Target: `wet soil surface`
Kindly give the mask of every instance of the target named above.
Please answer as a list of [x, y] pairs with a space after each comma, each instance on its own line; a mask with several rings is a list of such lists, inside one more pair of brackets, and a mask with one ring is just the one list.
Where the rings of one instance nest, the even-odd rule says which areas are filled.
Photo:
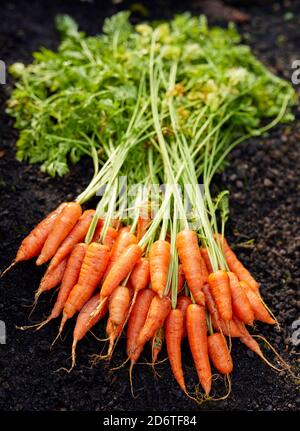
[[[232, 393], [226, 401], [208, 402], [199, 407], [183, 395], [173, 378], [167, 362], [158, 366], [159, 378], [155, 378], [149, 365], [139, 365], [134, 372], [135, 399], [131, 397], [127, 367], [115, 372], [102, 365], [90, 369], [89, 356], [99, 351], [99, 343], [90, 335], [79, 345], [77, 366], [71, 374], [56, 370], [69, 364], [72, 324], [69, 324], [65, 340], [57, 342], [51, 351], [50, 346], [57, 332], [57, 320], [38, 332], [17, 330], [14, 325], [27, 325], [31, 302], [44, 269], [37, 269], [32, 262], [18, 265], [1, 281], [0, 300], [0, 320], [5, 321], [7, 333], [6, 345], [0, 345], [0, 410], [198, 410], [298, 410], [300, 403], [300, 397], [291, 379], [285, 374], [277, 374], [237, 341], [233, 341], [233, 355], [235, 367], [232, 377]], [[292, 125], [278, 127], [262, 139], [251, 141], [235, 150], [230, 158], [230, 164], [218, 183], [230, 190], [231, 219], [228, 228], [228, 235], [241, 259], [261, 283], [263, 298], [279, 319], [282, 330], [278, 330], [258, 324], [254, 332], [263, 334], [289, 363], [297, 365], [297, 348], [292, 342], [293, 324], [299, 316], [299, 298], [296, 294], [300, 284], [300, 237], [299, 230], [300, 214], [299, 181], [300, 176], [299, 113], [295, 108], [296, 120]], [[89, 161], [83, 161], [63, 180], [51, 179], [40, 172], [38, 167], [15, 161], [15, 144], [17, 133], [13, 128], [13, 122], [5, 113], [5, 102], [11, 90], [11, 81], [0, 87], [0, 268], [5, 267], [13, 258], [21, 239], [38, 221], [61, 201], [73, 198], [88, 181], [90, 169]], [[57, 13], [69, 13], [79, 22], [82, 29], [90, 33], [99, 32], [104, 17], [129, 6], [124, 2], [115, 6], [107, 2], [92, 2], [47, 0], [42, 2], [34, 1], [2, 1], [0, 11], [0, 58], [8, 64], [17, 61], [30, 62], [32, 51], [44, 46], [55, 49], [58, 39], [54, 26], [54, 18]], [[290, 80], [292, 61], [300, 57], [299, 45], [300, 35], [300, 5], [291, 1], [267, 3], [245, 2], [231, 2], [237, 9], [250, 15], [251, 21], [238, 25], [245, 41], [252, 46], [257, 56], [280, 75]], [[184, 9], [173, 3], [153, 1], [145, 4], [151, 17], [169, 17], [175, 11]], [[187, 384], [192, 389], [196, 378], [186, 344], [183, 348]], [[49, 313], [51, 295], [44, 295], [31, 319], [38, 321]], [[124, 343], [122, 340], [112, 364], [119, 365], [124, 359]], [[202, 12], [201, 2], [183, 2], [194, 13]], [[104, 338], [104, 326], [100, 323], [94, 332]], [[216, 393], [222, 394], [223, 383], [215, 381]], [[220, 23], [223, 19], [212, 13], [209, 21]], [[254, 240], [251, 248], [242, 246], [247, 240]], [[143, 362], [148, 361], [150, 352], [147, 348]], [[266, 350], [267, 356], [272, 359], [270, 352]]]

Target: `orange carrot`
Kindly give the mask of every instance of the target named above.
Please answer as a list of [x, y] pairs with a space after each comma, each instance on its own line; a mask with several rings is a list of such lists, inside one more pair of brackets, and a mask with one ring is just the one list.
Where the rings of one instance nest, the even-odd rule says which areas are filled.
[[109, 251], [108, 247], [97, 243], [92, 243], [88, 245], [80, 271], [78, 282], [72, 289], [64, 306], [62, 322], [61, 323], [59, 332], [60, 334], [67, 319], [71, 318], [76, 312], [80, 310], [87, 301], [91, 298], [105, 271], [109, 260]]
[[200, 250], [203, 261], [204, 260], [208, 274], [212, 273], [213, 271], [209, 256], [208, 251], [206, 248], [201, 248]]
[[63, 203], [53, 211], [34, 228], [29, 234], [22, 242], [18, 250], [15, 261], [18, 262], [28, 260], [38, 255], [42, 249], [45, 242], [52, 228], [55, 221], [65, 207], [66, 207], [67, 203]]
[[157, 329], [163, 326], [165, 320], [170, 311], [171, 307], [171, 300], [167, 297], [160, 298], [158, 295], [155, 295], [152, 300], [147, 314], [146, 320], [138, 336], [137, 341], [137, 347], [143, 347], [147, 341], [151, 339], [155, 333]]
[[254, 313], [255, 320], [257, 320], [270, 324], [276, 324], [276, 322], [271, 316], [267, 309], [266, 309], [258, 292], [259, 291], [254, 291], [247, 283], [242, 281], [241, 284], [245, 291], [248, 299], [251, 305], [252, 309]]
[[148, 285], [150, 281], [150, 271], [149, 262], [148, 258], [146, 258], [142, 257], [136, 264], [130, 275], [129, 281], [135, 292], [143, 289], [148, 286]]
[[91, 298], [89, 300], [83, 307], [80, 311], [78, 315], [73, 333], [72, 354], [72, 369], [75, 365], [76, 353], [76, 347], [78, 343], [96, 323], [102, 319], [105, 315], [108, 309], [108, 303], [106, 302], [105, 306], [101, 309], [101, 313], [97, 314], [94, 319], [90, 319], [90, 315], [97, 307], [99, 301], [99, 297], [98, 293]]
[[137, 239], [135, 235], [133, 234], [125, 227], [120, 230], [113, 245], [111, 249], [110, 256], [110, 261], [103, 278], [105, 279], [108, 273], [113, 265], [119, 258], [129, 245], [137, 243]]
[[182, 264], [179, 264], [178, 269], [178, 283], [177, 294], [181, 293], [184, 287], [185, 281], [185, 276]]
[[204, 305], [203, 282], [202, 274], [201, 257], [200, 248], [199, 250], [197, 235], [195, 231], [189, 230], [183, 230], [177, 234], [176, 245], [178, 253], [184, 272], [187, 283], [195, 301], [199, 304]]
[[233, 319], [225, 323], [220, 317], [212, 294], [208, 285], [205, 285], [203, 289], [205, 297], [206, 304], [210, 314], [213, 327], [216, 331], [221, 331], [224, 335], [232, 337], [240, 337], [241, 334]]
[[241, 286], [237, 276], [233, 272], [228, 272], [229, 284], [231, 293], [232, 303], [232, 308], [234, 313], [240, 320], [249, 325], [253, 325], [254, 318], [254, 314], [250, 303], [246, 294], [245, 289]]
[[63, 309], [66, 301], [71, 291], [76, 284], [78, 280], [82, 264], [87, 248], [87, 244], [79, 243], [74, 248], [68, 260], [66, 268], [64, 274], [59, 292], [57, 298], [56, 302], [48, 319], [50, 320], [59, 316]]
[[150, 272], [151, 286], [153, 290], [157, 293], [160, 298], [162, 298], [166, 287], [168, 277], [168, 273], [170, 260], [170, 242], [163, 240], [158, 240], [152, 244], [150, 250], [149, 254]]
[[169, 359], [174, 376], [179, 385], [184, 392], [186, 392], [186, 388], [183, 375], [181, 355], [181, 344], [183, 328], [183, 315], [181, 309], [172, 309], [169, 314], [166, 320], [165, 327], [166, 345]]
[[36, 300], [40, 295], [41, 293], [52, 289], [58, 285], [59, 285], [63, 278], [63, 277], [68, 259], [66, 256], [55, 269], [48, 269], [42, 279], [38, 289], [36, 292], [35, 296]]
[[204, 260], [202, 257], [201, 252], [200, 251], [200, 260], [202, 275], [203, 283], [207, 283], [208, 281], [209, 272], [208, 272], [205, 261]]
[[53, 268], [70, 253], [75, 245], [80, 242], [83, 241], [86, 235], [93, 217], [95, 213], [95, 210], [85, 210], [74, 227], [69, 234], [62, 243], [55, 254], [50, 263], [49, 268]]
[[227, 321], [232, 320], [232, 313], [231, 296], [228, 276], [226, 270], [218, 270], [218, 271], [211, 273], [208, 278], [208, 282], [211, 289], [212, 294], [216, 303], [221, 319]]
[[123, 326], [123, 322], [118, 325], [116, 325], [112, 322], [110, 318], [107, 320], [106, 332], [109, 339], [109, 345], [107, 354], [103, 357], [100, 357], [103, 359], [110, 358], [112, 354], [114, 345], [114, 343], [117, 338], [121, 333]]
[[195, 365], [199, 380], [207, 396], [209, 394], [211, 387], [211, 369], [208, 354], [207, 332], [206, 321], [205, 307], [197, 304], [190, 304], [187, 309], [186, 320], [188, 338], [191, 351]]
[[220, 333], [214, 333], [208, 337], [208, 348], [209, 356], [213, 364], [218, 371], [223, 374], [230, 374], [233, 369], [233, 364], [232, 360], [226, 341], [225, 337]]
[[118, 234], [118, 232], [115, 228], [111, 227], [108, 227], [105, 237], [103, 240], [103, 245], [107, 246], [111, 251], [111, 249], [115, 241]]
[[100, 293], [100, 299], [111, 295], [114, 290], [125, 278], [132, 270], [137, 262], [141, 256], [142, 250], [140, 246], [136, 244], [130, 244], [125, 250], [116, 262], [112, 266], [104, 281]]
[[259, 288], [259, 285], [249, 272], [240, 261], [230, 247], [227, 242], [226, 239], [219, 235], [220, 239], [223, 249], [226, 260], [230, 271], [235, 273], [240, 281], [244, 281], [247, 282], [250, 287], [256, 290], [260, 289]]
[[186, 315], [187, 307], [192, 303], [191, 299], [188, 296], [182, 295], [178, 297], [176, 306], [181, 312], [183, 316], [182, 336], [182, 340], [183, 339], [185, 338], [187, 334], [186, 325]]
[[234, 321], [237, 326], [238, 327], [241, 334], [240, 339], [240, 341], [244, 343], [247, 347], [259, 356], [263, 358], [264, 358], [264, 356], [261, 350], [259, 345], [256, 341], [250, 334], [246, 328], [243, 322], [239, 321], [236, 317], [234, 317]]
[[57, 250], [60, 245], [74, 227], [82, 213], [81, 206], [76, 202], [71, 202], [66, 205], [56, 219], [50, 232], [44, 244], [40, 254], [36, 262], [37, 265], [40, 265], [46, 262], [53, 257]]
[[129, 307], [130, 297], [129, 289], [124, 286], [118, 286], [113, 292], [109, 299], [109, 316], [112, 324], [117, 326], [124, 322]]
[[126, 350], [129, 357], [130, 357], [136, 349], [137, 338], [145, 322], [151, 302], [155, 294], [151, 289], [146, 288], [138, 292], [137, 298], [129, 318], [127, 329], [127, 345]]

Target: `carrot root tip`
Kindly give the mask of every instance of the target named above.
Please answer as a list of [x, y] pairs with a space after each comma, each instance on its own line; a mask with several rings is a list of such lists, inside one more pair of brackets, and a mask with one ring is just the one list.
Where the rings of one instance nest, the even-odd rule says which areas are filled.
[[14, 261], [6, 268], [2, 271], [0, 273], [0, 279], [11, 269], [16, 265], [17, 261], [16, 260], [12, 260]]

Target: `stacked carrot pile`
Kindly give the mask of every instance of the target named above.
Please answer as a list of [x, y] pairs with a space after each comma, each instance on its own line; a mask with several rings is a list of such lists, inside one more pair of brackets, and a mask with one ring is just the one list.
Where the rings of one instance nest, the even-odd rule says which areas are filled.
[[[106, 327], [108, 346], [106, 355], [96, 355], [96, 362], [111, 358], [121, 335], [127, 338], [127, 358], [130, 362], [130, 376], [147, 343], [151, 343], [153, 365], [165, 341], [171, 367], [175, 378], [186, 395], [197, 400], [208, 398], [211, 391], [213, 367], [228, 380], [233, 368], [231, 353], [231, 338], [238, 338], [268, 364], [276, 369], [264, 356], [257, 341], [247, 331], [257, 320], [274, 326], [276, 320], [263, 301], [258, 284], [234, 253], [225, 239], [225, 225], [229, 215], [228, 191], [221, 191], [216, 198], [211, 196], [211, 183], [215, 175], [225, 168], [225, 159], [232, 148], [254, 135], [261, 135], [280, 121], [290, 119], [290, 108], [293, 92], [288, 84], [272, 75], [255, 59], [247, 48], [237, 44], [238, 38], [232, 28], [209, 30], [204, 20], [183, 15], [176, 17], [170, 24], [140, 25], [134, 30], [125, 15], [119, 15], [106, 22], [104, 36], [96, 38], [86, 38], [69, 19], [63, 24], [65, 38], [58, 53], [43, 52], [36, 56], [36, 63], [22, 70], [19, 87], [10, 103], [10, 113], [14, 111], [18, 126], [23, 129], [22, 157], [32, 157], [44, 145], [52, 156], [54, 142], [66, 142], [64, 149], [64, 164], [69, 151], [82, 152], [93, 159], [94, 174], [90, 183], [74, 202], [63, 203], [49, 215], [23, 240], [13, 264], [35, 258], [37, 265], [47, 264], [46, 272], [35, 295], [35, 304], [41, 294], [60, 286], [55, 304], [48, 318], [34, 327], [40, 329], [53, 319], [61, 317], [58, 337], [70, 318], [76, 318], [72, 349], [72, 369], [75, 365], [76, 345], [96, 323], [107, 316]], [[194, 394], [186, 388], [181, 357], [181, 342], [187, 337], [203, 394]], [[72, 128], [63, 101], [68, 92], [76, 93], [76, 102], [70, 105], [70, 118], [74, 115]], [[60, 73], [65, 62], [72, 66], [72, 85], [66, 89], [66, 77]], [[84, 209], [83, 204], [100, 191], [101, 197], [96, 209]], [[93, 86], [83, 91], [82, 72], [94, 74]], [[42, 165], [52, 174], [60, 165], [58, 160]], [[129, 202], [124, 191], [138, 184]], [[27, 140], [35, 124], [41, 125], [39, 132]], [[272, 116], [272, 122], [261, 126], [261, 119]], [[120, 89], [130, 96], [120, 101]], [[30, 94], [25, 92], [32, 85]]]

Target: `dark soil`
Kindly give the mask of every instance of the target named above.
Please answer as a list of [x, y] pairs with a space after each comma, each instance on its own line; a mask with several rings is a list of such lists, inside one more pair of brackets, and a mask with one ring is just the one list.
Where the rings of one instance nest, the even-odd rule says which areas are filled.
[[[200, 408], [182, 394], [173, 378], [169, 366], [165, 363], [158, 367], [160, 378], [155, 379], [149, 365], [139, 365], [134, 372], [134, 386], [137, 398], [131, 398], [127, 367], [113, 373], [103, 366], [89, 369], [89, 355], [99, 351], [99, 343], [90, 335], [83, 341], [78, 350], [78, 365], [71, 374], [54, 371], [69, 364], [72, 323], [68, 328], [66, 339], [57, 343], [50, 352], [50, 345], [57, 332], [57, 321], [38, 332], [16, 330], [15, 325], [27, 324], [33, 296], [43, 272], [30, 262], [14, 268], [1, 282], [0, 319], [5, 322], [7, 330], [7, 345], [0, 345], [0, 410], [197, 410], [298, 410], [300, 402], [296, 387], [288, 376], [275, 373], [237, 341], [233, 342], [234, 371], [232, 377], [232, 393], [226, 401], [205, 403]], [[299, 233], [300, 211], [299, 187], [300, 171], [299, 119], [291, 125], [278, 127], [265, 138], [252, 141], [233, 152], [228, 168], [221, 178], [222, 185], [230, 189], [231, 218], [227, 233], [239, 256], [262, 284], [262, 293], [266, 302], [275, 313], [282, 327], [281, 331], [258, 324], [256, 330], [264, 334], [283, 357], [295, 366], [297, 361], [297, 352], [291, 341], [292, 324], [299, 316], [299, 299], [297, 289], [300, 283], [300, 238]], [[51, 179], [40, 172], [38, 167], [15, 161], [15, 144], [17, 133], [13, 128], [13, 122], [5, 113], [5, 102], [12, 88], [9, 84], [0, 86], [0, 203], [0, 268], [5, 267], [13, 258], [21, 239], [38, 221], [61, 201], [74, 197], [88, 180], [90, 169], [88, 160], [76, 166], [64, 180]], [[8, 64], [17, 61], [30, 62], [32, 51], [42, 46], [56, 48], [58, 40], [54, 25], [54, 18], [57, 13], [69, 13], [79, 22], [82, 29], [94, 34], [99, 31], [104, 17], [129, 6], [123, 2], [117, 6], [106, 2], [90, 2], [49, 0], [41, 1], [2, 1], [0, 11], [0, 58]], [[280, 75], [290, 79], [292, 61], [300, 56], [299, 46], [300, 34], [300, 6], [298, 2], [236, 2], [234, 6], [250, 15], [251, 21], [239, 26], [246, 42], [252, 46], [257, 56]], [[177, 8], [175, 2], [149, 1], [146, 5], [151, 17], [169, 17], [175, 10], [190, 9], [195, 13], [201, 12], [201, 1], [184, 2]], [[185, 370], [188, 386], [192, 387], [196, 379], [188, 349], [184, 347]], [[50, 312], [49, 296], [44, 296], [32, 318], [37, 322]], [[113, 364], [120, 364], [124, 359], [124, 343], [121, 342]], [[104, 327], [100, 324], [95, 332], [104, 338]], [[253, 239], [253, 246], [246, 248], [239, 245]], [[221, 19], [212, 14], [210, 21], [219, 23]], [[216, 381], [216, 387], [220, 394], [222, 385]], [[145, 359], [150, 359], [148, 350]]]

